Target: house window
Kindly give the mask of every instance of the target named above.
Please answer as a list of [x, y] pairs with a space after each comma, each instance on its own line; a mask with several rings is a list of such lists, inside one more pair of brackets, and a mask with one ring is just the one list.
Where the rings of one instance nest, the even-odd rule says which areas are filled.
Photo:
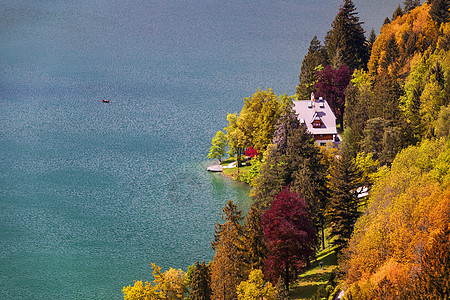
[[313, 128], [320, 128], [321, 126], [321, 122], [319, 121], [314, 121], [313, 124]]

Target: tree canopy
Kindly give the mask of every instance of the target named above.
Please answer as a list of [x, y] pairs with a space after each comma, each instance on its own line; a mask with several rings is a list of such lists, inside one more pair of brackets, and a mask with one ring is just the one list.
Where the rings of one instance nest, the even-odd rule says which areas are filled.
[[315, 254], [316, 236], [316, 232], [312, 223], [309, 218], [308, 210], [306, 200], [299, 195], [292, 192], [287, 187], [283, 191], [276, 196], [271, 208], [262, 215], [262, 224], [264, 228], [264, 235], [268, 249], [268, 257], [265, 264], [266, 273], [273, 283], [281, 276], [284, 278], [285, 289], [289, 290], [289, 283], [291, 279], [291, 271], [308, 264]]
[[325, 43], [329, 59], [332, 65], [337, 68], [343, 64], [347, 65], [352, 69], [364, 68], [368, 59], [368, 55], [367, 48], [365, 44], [366, 39], [364, 35], [365, 32], [362, 27], [363, 22], [360, 22], [357, 13], [356, 8], [352, 0], [344, 0], [344, 4], [339, 9], [338, 13], [331, 25], [332, 29], [327, 34], [325, 38]]

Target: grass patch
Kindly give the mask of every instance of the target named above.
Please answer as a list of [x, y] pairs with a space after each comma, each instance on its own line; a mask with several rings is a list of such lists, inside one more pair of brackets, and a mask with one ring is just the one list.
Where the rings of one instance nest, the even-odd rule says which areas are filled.
[[[310, 269], [299, 275], [298, 279], [291, 287], [290, 295], [291, 299], [308, 299], [312, 298], [318, 289], [322, 286], [326, 286], [338, 264], [337, 261], [337, 257], [335, 253], [335, 247], [332, 247], [330, 244], [326, 243], [326, 248], [323, 250], [317, 253], [316, 260], [312, 262]], [[322, 262], [322, 267], [320, 266], [320, 262]], [[328, 230], [326, 230], [327, 236], [328, 234]], [[329, 242], [328, 238], [325, 242]]]
[[245, 179], [246, 178], [248, 177], [251, 166], [243, 166], [239, 168], [239, 172], [238, 174], [238, 169], [237, 167], [233, 168], [224, 168], [223, 171], [224, 175], [228, 176], [236, 180], [240, 180], [241, 181], [246, 182]]
[[230, 157], [224, 160], [220, 163], [222, 166], [226, 166], [231, 163], [235, 161], [236, 161], [236, 156], [232, 157]]

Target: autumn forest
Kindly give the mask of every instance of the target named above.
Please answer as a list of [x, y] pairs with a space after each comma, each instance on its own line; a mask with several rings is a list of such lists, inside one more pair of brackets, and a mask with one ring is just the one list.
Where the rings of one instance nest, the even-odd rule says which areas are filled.
[[[405, 0], [385, 21], [378, 36], [372, 31], [366, 35], [353, 0], [344, 0], [323, 41], [314, 36], [302, 61], [296, 95], [277, 95], [269, 88], [257, 91], [244, 100], [241, 113], [228, 114], [226, 127], [213, 137], [208, 158], [219, 160], [224, 167], [235, 160], [236, 166], [225, 174], [252, 186], [250, 211], [244, 215], [231, 200], [224, 206], [211, 238], [211, 247], [216, 252], [211, 262], [193, 262], [186, 272], [173, 267], [166, 271], [152, 263], [153, 279], [139, 280], [123, 288], [124, 299], [334, 299], [339, 295], [340, 299], [450, 299], [450, 0]], [[335, 115], [341, 143], [319, 146], [295, 113], [292, 101], [310, 99], [312, 93], [326, 100]], [[308, 270], [322, 270], [322, 259], [317, 258], [329, 248], [335, 261], [326, 283], [314, 287], [313, 293], [306, 297], [294, 292], [293, 288]]]

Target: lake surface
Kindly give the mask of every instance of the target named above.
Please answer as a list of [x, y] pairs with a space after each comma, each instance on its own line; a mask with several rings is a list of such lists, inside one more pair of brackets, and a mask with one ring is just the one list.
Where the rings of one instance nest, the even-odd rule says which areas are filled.
[[[323, 38], [342, 1], [214, 1], [210, 0], [172, 1], [32, 1], [2, 2], [0, 12], [0, 299], [121, 299], [121, 287], [139, 279], [152, 280], [150, 263], [154, 262], [165, 270], [172, 267], [185, 269], [195, 261], [212, 260], [213, 254], [210, 245], [217, 216], [227, 200], [232, 199], [246, 212], [250, 204], [248, 187], [216, 174], [206, 173], [206, 167], [213, 162], [206, 159], [212, 136], [226, 125], [226, 114], [240, 111], [244, 99], [260, 88], [272, 87], [277, 94], [294, 94], [301, 62], [313, 35]], [[111, 103], [102, 103], [102, 99], [109, 99]]]

